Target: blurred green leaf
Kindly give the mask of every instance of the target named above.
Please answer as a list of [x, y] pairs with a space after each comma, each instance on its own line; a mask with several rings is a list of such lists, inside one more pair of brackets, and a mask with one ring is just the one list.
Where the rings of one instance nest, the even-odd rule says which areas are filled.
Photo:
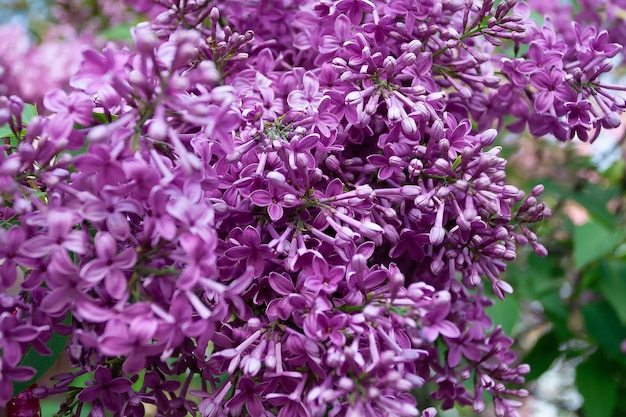
[[574, 255], [575, 267], [579, 269], [591, 262], [595, 261], [614, 250], [617, 245], [621, 242], [624, 237], [624, 230], [613, 231], [593, 221], [589, 222], [577, 227], [574, 232]]
[[622, 180], [624, 176], [624, 172], [626, 169], [626, 163], [623, 159], [619, 159], [614, 163], [605, 171], [601, 174], [606, 178], [612, 182], [619, 184]]
[[[22, 124], [27, 125], [38, 113], [35, 105], [25, 103], [21, 114]], [[11, 146], [17, 146], [16, 138], [11, 129], [8, 123], [0, 126], [0, 138], [8, 137], [11, 138]], [[25, 134], [24, 130], [22, 134]]]
[[133, 25], [129, 23], [122, 23], [122, 24], [107, 29], [100, 32], [100, 36], [107, 40], [114, 41], [132, 41], [131, 31], [130, 31]]
[[604, 225], [609, 228], [615, 227], [615, 217], [607, 208], [608, 202], [617, 195], [619, 195], [619, 190], [617, 186], [603, 187], [590, 183], [585, 183], [584, 188], [579, 190], [572, 190], [561, 184], [549, 179], [544, 181], [545, 195], [558, 195], [564, 198], [574, 201], [583, 206], [595, 221]]
[[586, 326], [589, 333], [606, 353], [610, 357], [620, 360], [624, 360], [623, 354], [621, 353], [620, 346], [623, 340], [626, 339], [626, 327], [621, 324], [618, 317], [609, 303], [605, 301], [589, 303], [582, 306], [582, 311]]
[[494, 300], [494, 305], [486, 309], [487, 313], [493, 320], [496, 325], [500, 324], [507, 335], [512, 335], [515, 326], [519, 319], [521, 309], [519, 301], [513, 296], [510, 295], [503, 300]]
[[561, 355], [559, 350], [561, 342], [555, 331], [550, 331], [550, 332], [542, 336], [537, 342], [530, 352], [524, 357], [523, 362], [528, 363], [531, 367], [531, 371], [527, 376], [527, 380], [535, 380], [545, 372], [546, 372], [555, 360]]
[[579, 391], [584, 396], [584, 401], [582, 409], [586, 417], [612, 417], [617, 404], [618, 390], [618, 385], [614, 369], [602, 356], [600, 352], [596, 352], [584, 362], [577, 367], [576, 372], [576, 384]]
[[626, 325], [626, 262], [611, 262], [607, 261], [600, 264], [600, 273], [599, 286], [602, 293], [617, 315], [622, 325]]
[[[54, 332], [46, 346], [52, 351], [52, 354], [48, 356], [44, 356], [39, 353], [30, 347], [20, 362], [20, 366], [26, 366], [34, 368], [36, 372], [32, 379], [22, 382], [14, 382], [13, 389], [14, 395], [16, 395], [23, 391], [36, 381], [55, 364], [60, 355], [64, 352], [68, 340], [68, 336], [64, 336]], [[62, 322], [67, 325], [71, 324], [71, 316], [68, 312], [66, 319]]]
[[561, 284], [557, 278], [563, 274], [562, 270], [555, 270], [555, 263], [553, 258], [549, 257], [541, 257], [532, 253], [529, 257], [527, 262], [530, 269], [527, 279], [530, 280], [531, 287], [533, 292], [533, 300], [543, 295], [558, 292], [558, 289]]
[[570, 313], [562, 298], [560, 296], [558, 292], [553, 292], [540, 297], [539, 300], [543, 307], [545, 315], [552, 324], [555, 332], [563, 340], [567, 340], [572, 336], [568, 328], [568, 321]]
[[24, 106], [21, 117], [22, 119], [22, 123], [24, 124], [28, 124], [34, 117], [38, 115], [37, 109], [35, 105], [30, 104], [26, 103]]

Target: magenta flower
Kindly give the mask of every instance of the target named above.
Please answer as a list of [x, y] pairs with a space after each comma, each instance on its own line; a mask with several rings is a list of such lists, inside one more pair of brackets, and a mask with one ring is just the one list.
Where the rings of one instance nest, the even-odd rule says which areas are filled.
[[337, 290], [339, 283], [345, 280], [346, 268], [342, 266], [335, 266], [330, 268], [324, 259], [317, 257], [313, 257], [312, 270], [304, 282], [304, 287], [316, 294], [322, 292], [328, 295], [332, 294]]
[[113, 357], [120, 356], [125, 356], [123, 367], [124, 372], [128, 374], [136, 374], [145, 367], [148, 357], [159, 352], [159, 346], [151, 341], [155, 335], [158, 325], [156, 321], [148, 317], [143, 317], [139, 316], [132, 319], [128, 325], [118, 320], [109, 321], [103, 334], [98, 340], [98, 348], [102, 354]]
[[261, 189], [253, 191], [250, 195], [250, 200], [256, 205], [260, 207], [267, 207], [267, 211], [272, 221], [278, 221], [283, 217], [285, 208], [289, 208], [297, 206], [299, 204], [299, 200], [294, 194], [280, 190], [271, 184], [268, 191]]
[[375, 154], [367, 157], [368, 162], [378, 169], [378, 178], [382, 181], [399, 176], [402, 176], [405, 168], [408, 167], [408, 163], [402, 157], [395, 154], [394, 149], [391, 145], [387, 145], [383, 150], [383, 155]]
[[287, 101], [290, 107], [295, 110], [300, 110], [306, 113], [312, 113], [318, 106], [322, 96], [319, 92], [319, 82], [316, 76], [311, 72], [304, 73], [303, 82], [303, 90], [294, 90], [288, 94]]
[[73, 92], [68, 95], [64, 91], [56, 89], [50, 92], [45, 95], [43, 101], [44, 105], [48, 110], [56, 113], [55, 117], [63, 117], [69, 119], [70, 124], [77, 123], [87, 127], [92, 121], [92, 115], [94, 104], [90, 96], [84, 93], [78, 92]]
[[142, 212], [142, 208], [138, 202], [132, 199], [119, 197], [109, 193], [102, 193], [102, 199], [91, 198], [81, 207], [80, 212], [86, 219], [93, 221], [105, 223], [108, 231], [115, 239], [122, 240], [127, 238], [130, 234], [130, 228], [128, 220], [128, 213], [138, 214]]
[[74, 212], [66, 209], [50, 210], [47, 216], [47, 234], [40, 234], [33, 237], [24, 242], [21, 246], [20, 253], [24, 256], [35, 258], [43, 257], [48, 254], [66, 256], [67, 251], [79, 254], [83, 254], [87, 252], [87, 242], [85, 233], [72, 229], [76, 223], [76, 216]]
[[89, 283], [94, 284], [104, 280], [105, 289], [111, 296], [117, 299], [121, 298], [126, 292], [127, 282], [126, 271], [131, 269], [135, 264], [137, 257], [136, 251], [131, 248], [126, 249], [118, 253], [118, 248], [117, 243], [111, 234], [106, 232], [98, 232], [95, 237], [95, 242], [96, 258], [90, 261], [81, 268], [80, 273], [81, 278]]
[[547, 113], [555, 106], [555, 102], [564, 102], [569, 101], [574, 93], [570, 87], [565, 82], [565, 72], [559, 69], [554, 69], [550, 72], [540, 71], [533, 73], [530, 77], [530, 82], [532, 86], [536, 88], [538, 92], [535, 97], [534, 102], [535, 110], [539, 113]]

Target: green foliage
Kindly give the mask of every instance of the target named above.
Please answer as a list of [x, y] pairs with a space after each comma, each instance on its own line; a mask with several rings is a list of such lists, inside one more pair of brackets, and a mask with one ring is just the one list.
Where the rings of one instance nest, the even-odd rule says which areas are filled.
[[108, 28], [100, 32], [99, 35], [108, 41], [132, 41], [131, 29], [134, 25], [127, 23], [122, 23], [122, 24]]
[[592, 262], [602, 258], [604, 256], [611, 253], [624, 238], [624, 231], [620, 230], [614, 231], [594, 221], [589, 222], [577, 227], [574, 233], [574, 254], [575, 268], [580, 269]]
[[577, 367], [576, 382], [578, 389], [585, 399], [582, 408], [583, 412], [586, 417], [613, 417], [616, 408], [619, 391], [616, 369], [609, 364], [599, 351], [590, 356], [587, 360]]
[[[554, 215], [545, 221], [538, 234], [550, 252], [548, 257], [540, 258], [532, 254], [520, 253], [518, 260], [507, 272], [507, 278], [516, 290], [509, 303], [492, 309], [495, 320], [506, 326], [508, 330], [517, 330], [522, 361], [532, 366], [527, 381], [533, 381], [550, 368], [557, 359], [570, 360], [572, 365], [577, 366], [576, 387], [584, 398], [584, 404], [578, 415], [586, 417], [621, 417], [626, 415], [626, 402], [618, 400], [626, 397], [626, 352], [621, 351], [626, 342], [626, 195], [626, 163], [621, 159], [608, 169], [600, 172], [592, 163], [589, 157], [581, 156], [572, 148], [555, 147], [540, 150], [535, 154], [541, 177], [513, 171], [511, 176], [520, 175], [519, 184], [526, 180], [525, 190], [539, 183], [545, 184], [544, 198]], [[568, 156], [563, 163], [555, 163], [550, 159], [564, 153]], [[513, 316], [518, 317], [517, 323], [511, 323]], [[515, 313], [515, 303], [522, 308]], [[517, 149], [518, 143], [511, 147]]]
[[[36, 106], [31, 104], [24, 104], [24, 107], [22, 111], [21, 116], [22, 124], [25, 126], [38, 114]], [[8, 123], [7, 124], [0, 126], [0, 138], [9, 138], [11, 146], [16, 147], [19, 139], [11, 129]], [[25, 129], [22, 129], [21, 135], [25, 134]]]
[[[57, 332], [53, 332], [52, 336], [47, 344], [48, 349], [52, 352], [51, 355], [45, 356], [40, 354], [31, 347], [29, 349], [20, 362], [20, 366], [25, 366], [34, 368], [36, 372], [32, 379], [22, 382], [16, 382], [13, 384], [14, 388], [14, 395], [16, 395], [23, 391], [44, 375], [57, 361], [62, 353], [64, 352], [69, 337], [61, 335]], [[72, 319], [69, 312], [63, 324], [69, 325]]]

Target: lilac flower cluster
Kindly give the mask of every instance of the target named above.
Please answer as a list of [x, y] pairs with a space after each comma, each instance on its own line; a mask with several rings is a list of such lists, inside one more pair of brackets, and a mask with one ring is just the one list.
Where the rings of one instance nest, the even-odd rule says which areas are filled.
[[44, 94], [48, 91], [58, 88], [65, 88], [71, 75], [79, 69], [81, 58], [81, 48], [87, 44], [88, 39], [74, 36], [58, 36], [52, 30], [40, 44], [34, 44], [30, 38], [31, 36], [24, 27], [8, 24], [0, 26], [0, 95], [6, 96], [17, 95], [27, 102], [40, 104]]
[[[620, 47], [606, 42], [606, 36], [580, 29], [581, 39], [571, 47], [550, 29], [535, 30], [515, 0], [495, 2], [327, 0], [290, 2], [157, 2], [165, 11], [133, 29], [134, 49], [109, 47], [86, 51], [69, 93], [54, 89], [43, 97], [46, 114], [22, 121], [23, 101], [14, 96], [0, 98], [0, 124], [9, 126], [0, 163], [0, 189], [4, 205], [0, 217], [0, 313], [0, 404], [11, 398], [11, 382], [30, 379], [34, 371], [18, 363], [29, 346], [44, 355], [53, 332], [69, 335], [68, 355], [74, 372], [59, 375], [53, 387], [35, 389], [34, 395], [67, 394], [66, 413], [79, 416], [88, 402], [94, 415], [143, 416], [145, 403], [155, 403], [159, 416], [298, 416], [434, 416], [436, 409], [419, 407], [413, 393], [434, 386], [431, 396], [445, 409], [461, 403], [482, 412], [488, 392], [497, 416], [516, 416], [527, 366], [517, 364], [510, 340], [486, 315], [485, 285], [500, 299], [514, 289], [500, 277], [519, 245], [530, 244], [540, 256], [547, 253], [529, 227], [551, 213], [538, 199], [544, 188], [537, 186], [528, 195], [506, 181], [505, 160], [493, 144], [506, 115], [515, 117], [517, 130], [529, 123], [532, 133], [586, 139], [589, 130], [615, 126], [613, 118], [624, 107], [597, 78]], [[513, 50], [529, 44], [527, 52], [511, 59], [503, 58], [508, 43]], [[87, 388], [74, 385], [75, 378], [94, 372]]]

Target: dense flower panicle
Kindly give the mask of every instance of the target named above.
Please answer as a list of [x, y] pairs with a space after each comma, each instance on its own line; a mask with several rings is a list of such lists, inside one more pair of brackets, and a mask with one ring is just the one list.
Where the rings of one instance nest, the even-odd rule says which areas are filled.
[[[56, 386], [36, 391], [41, 395], [65, 392], [93, 405], [94, 414], [143, 415], [143, 402], [156, 404], [159, 415], [323, 416], [435, 416], [434, 408], [422, 409], [411, 392], [428, 389], [443, 408], [470, 404], [478, 413], [485, 408], [484, 392], [491, 395], [497, 416], [514, 416], [524, 391], [509, 387], [521, 384], [528, 367], [516, 363], [510, 340], [487, 316], [485, 286], [501, 300], [514, 289], [500, 277], [520, 245], [529, 244], [539, 256], [547, 253], [529, 227], [551, 213], [538, 199], [542, 186], [526, 194], [507, 181], [501, 149], [493, 144], [506, 116], [513, 116], [511, 130], [553, 135], [560, 139], [594, 139], [602, 128], [614, 128], [625, 103], [600, 78], [621, 47], [608, 41], [607, 33], [576, 27], [574, 40], [548, 24], [542, 30], [525, 17], [528, 7], [513, 0], [476, 2], [343, 0], [327, 2], [142, 2], [152, 19], [133, 28], [134, 47], [108, 46], [101, 51], [86, 50], [70, 91], [51, 90], [43, 96], [44, 114], [22, 121], [23, 101], [16, 97], [0, 97], [0, 123], [9, 127], [0, 164], [0, 188], [4, 205], [0, 232], [1, 314], [0, 404], [11, 398], [10, 381], [29, 379], [31, 370], [17, 365], [30, 343], [43, 354], [46, 342], [71, 312], [68, 353], [75, 373], [60, 379]], [[77, 394], [70, 381], [93, 370], [92, 383]], [[464, 382], [473, 376], [473, 390]]]

